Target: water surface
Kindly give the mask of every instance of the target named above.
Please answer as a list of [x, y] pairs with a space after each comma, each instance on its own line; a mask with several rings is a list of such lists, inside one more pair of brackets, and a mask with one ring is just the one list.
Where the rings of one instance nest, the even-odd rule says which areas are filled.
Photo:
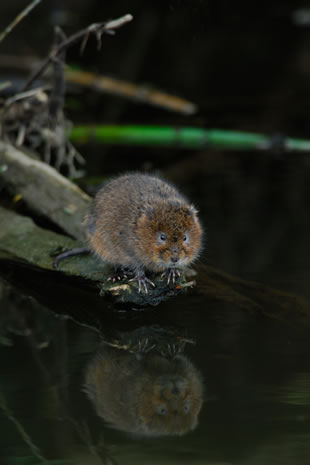
[[[127, 464], [136, 463], [161, 464], [172, 463], [235, 464], [308, 464], [310, 455], [309, 404], [310, 375], [308, 327], [289, 320], [263, 316], [218, 302], [211, 303], [196, 296], [183, 296], [169, 301], [154, 309], [113, 311], [100, 301], [102, 316], [90, 319], [78, 317], [75, 321], [60, 314], [63, 309], [59, 304], [54, 308], [10, 288], [10, 292], [5, 292], [3, 283], [0, 362], [1, 395], [0, 438], [1, 464], [25, 463], [34, 464], [58, 460], [54, 463], [108, 463]], [[118, 431], [96, 415], [95, 409], [83, 390], [86, 369], [104, 338], [110, 340], [115, 331], [128, 331], [155, 324], [180, 331], [197, 342], [185, 346], [184, 354], [200, 373], [204, 390], [202, 408], [199, 414], [197, 428], [181, 436], [146, 437]], [[90, 298], [89, 303], [93, 311], [98, 310], [98, 304]]]

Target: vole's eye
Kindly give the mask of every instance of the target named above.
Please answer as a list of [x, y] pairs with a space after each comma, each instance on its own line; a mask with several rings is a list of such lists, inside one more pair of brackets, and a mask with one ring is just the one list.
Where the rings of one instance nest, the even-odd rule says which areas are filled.
[[189, 412], [190, 408], [190, 403], [187, 401], [184, 402], [184, 407], [183, 407], [185, 415], [186, 414]]
[[184, 234], [183, 238], [183, 242], [185, 242], [189, 239], [188, 238], [187, 234]]
[[166, 239], [166, 234], [164, 233], [160, 233], [159, 238], [163, 243]]
[[166, 415], [167, 411], [166, 407], [164, 405], [161, 405], [157, 406], [157, 412], [161, 415]]

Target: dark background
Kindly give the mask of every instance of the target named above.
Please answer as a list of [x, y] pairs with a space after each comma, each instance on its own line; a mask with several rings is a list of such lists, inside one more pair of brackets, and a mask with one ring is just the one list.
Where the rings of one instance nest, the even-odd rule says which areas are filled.
[[[232, 128], [285, 132], [289, 130], [292, 135], [304, 135], [308, 132], [307, 103], [309, 93], [310, 24], [300, 24], [300, 20], [307, 21], [307, 2], [187, 1], [183, 0], [159, 1], [104, 2], [100, 1], [50, 1], [40, 3], [1, 45], [1, 53], [13, 53], [24, 57], [28, 55], [45, 56], [52, 42], [54, 24], [61, 25], [68, 35], [89, 24], [118, 17], [130, 12], [134, 17], [133, 22], [119, 30], [114, 37], [105, 36], [102, 49], [98, 53], [94, 38], [90, 40], [82, 57], [79, 53], [79, 44], [68, 52], [68, 62], [77, 64], [82, 68], [150, 85], [185, 97], [199, 104], [200, 114], [185, 123]], [[128, 104], [118, 116], [127, 121], [144, 122], [145, 119], [183, 123], [184, 119]], [[16, 0], [1, 5], [0, 28], [6, 26], [27, 2]], [[110, 123], [114, 118], [106, 110], [112, 104], [104, 99], [98, 107], [101, 116], [108, 115]]]

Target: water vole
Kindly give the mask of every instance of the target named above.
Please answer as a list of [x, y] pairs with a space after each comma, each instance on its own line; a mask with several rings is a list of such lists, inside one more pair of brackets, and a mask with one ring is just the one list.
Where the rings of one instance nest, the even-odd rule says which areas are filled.
[[147, 293], [147, 283], [154, 285], [150, 279], [145, 276], [145, 271], [158, 272], [168, 276], [168, 284], [180, 275], [180, 271], [184, 269], [196, 259], [201, 248], [202, 229], [194, 206], [170, 184], [157, 177], [139, 173], [120, 176], [108, 182], [97, 193], [90, 210], [84, 221], [88, 246], [65, 252], [57, 256], [54, 264], [56, 268], [61, 260], [70, 256], [91, 251], [95, 253], [101, 260], [118, 270], [117, 276], [126, 275], [128, 271], [134, 273], [134, 278], [139, 284], [139, 293], [143, 287]]
[[145, 275], [145, 271], [166, 273], [169, 281], [179, 275], [179, 271], [194, 261], [200, 251], [202, 230], [197, 215], [196, 209], [171, 185], [157, 177], [144, 174], [137, 173], [120, 176], [112, 180], [99, 190], [95, 198], [91, 209], [85, 220], [88, 243], [91, 250], [105, 262], [115, 267], [127, 268], [135, 273], [135, 278], [139, 283], [139, 290], [142, 284], [146, 291], [146, 282], [150, 282]]

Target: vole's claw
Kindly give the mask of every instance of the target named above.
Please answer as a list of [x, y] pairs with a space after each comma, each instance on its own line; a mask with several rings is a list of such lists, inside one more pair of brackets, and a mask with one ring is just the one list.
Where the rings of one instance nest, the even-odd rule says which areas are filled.
[[[143, 279], [142, 283], [144, 287], [144, 290], [147, 295], [148, 291], [145, 281]], [[139, 281], [139, 294], [141, 291], [141, 281]]]
[[161, 277], [166, 277], [164, 276], [168, 275], [167, 280], [167, 285], [169, 285], [171, 279], [174, 285], [177, 277], [178, 279], [181, 275], [180, 271], [176, 268], [167, 268], [161, 275]]
[[138, 293], [141, 293], [142, 289], [142, 283], [144, 286], [144, 288], [146, 295], [148, 292], [146, 285], [144, 281], [138, 277], [136, 277], [130, 280], [131, 281], [137, 280], [138, 282]]
[[114, 273], [108, 278], [107, 277], [107, 281], [114, 283], [117, 281], [121, 281], [122, 280], [127, 279], [128, 276], [127, 275], [125, 271], [121, 268], [116, 268]]
[[129, 280], [131, 281], [128, 282], [137, 281], [138, 281], [138, 293], [141, 293], [143, 289], [146, 294], [148, 294], [148, 292], [147, 283], [155, 287], [155, 284], [148, 278], [144, 275], [138, 274], [133, 278]]

